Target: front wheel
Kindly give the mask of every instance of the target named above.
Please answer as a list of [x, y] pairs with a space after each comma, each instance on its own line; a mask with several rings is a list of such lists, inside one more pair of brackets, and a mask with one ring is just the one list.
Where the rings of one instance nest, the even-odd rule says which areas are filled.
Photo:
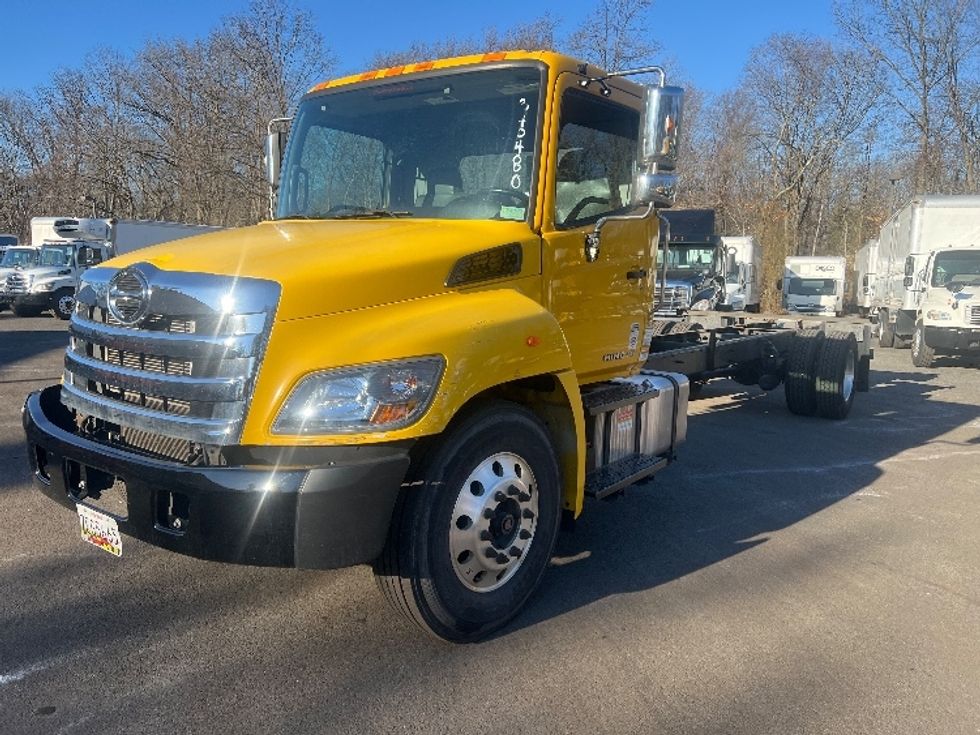
[[559, 524], [561, 487], [557, 460], [547, 430], [536, 416], [517, 404], [497, 401], [483, 403], [456, 421], [411, 471], [397, 502], [385, 550], [373, 566], [378, 583], [388, 602], [417, 625], [436, 636], [456, 643], [477, 640], [502, 627], [520, 610], [539, 582], [551, 556]]
[[927, 345], [924, 338], [924, 329], [922, 323], [918, 322], [915, 327], [912, 340], [911, 349], [912, 364], [917, 367], [927, 368], [932, 367], [935, 357], [935, 350]]
[[55, 294], [54, 303], [54, 313], [59, 319], [66, 320], [70, 319], [74, 310], [75, 306], [74, 290], [68, 288], [58, 290]]
[[40, 316], [44, 309], [43, 307], [14, 303], [12, 306], [12, 310], [15, 315], [19, 317], [35, 317]]

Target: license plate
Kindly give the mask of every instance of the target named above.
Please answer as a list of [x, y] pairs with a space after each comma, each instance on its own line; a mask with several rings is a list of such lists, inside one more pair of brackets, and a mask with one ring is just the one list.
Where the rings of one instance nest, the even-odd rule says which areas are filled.
[[122, 556], [121, 537], [116, 520], [81, 504], [77, 504], [76, 509], [79, 517], [82, 539], [118, 557]]

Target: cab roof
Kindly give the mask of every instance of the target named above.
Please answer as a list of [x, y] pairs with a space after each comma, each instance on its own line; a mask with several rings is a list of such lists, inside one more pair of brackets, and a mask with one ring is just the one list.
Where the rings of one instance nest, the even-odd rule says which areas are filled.
[[[586, 63], [572, 57], [549, 50], [508, 50], [453, 57], [412, 63], [367, 71], [323, 82], [311, 88], [308, 93], [318, 92], [338, 87], [387, 78], [444, 69], [509, 61], [529, 61], [540, 62], [556, 72], [581, 72], [584, 68], [587, 75], [594, 77], [604, 76], [605, 72], [597, 67]], [[617, 79], [617, 83], [628, 86], [636, 83], [625, 79]]]

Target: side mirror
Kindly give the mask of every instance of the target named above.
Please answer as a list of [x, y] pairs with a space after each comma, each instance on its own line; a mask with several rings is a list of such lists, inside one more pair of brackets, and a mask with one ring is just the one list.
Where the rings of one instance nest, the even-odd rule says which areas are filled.
[[726, 272], [730, 274], [734, 274], [737, 269], [736, 254], [730, 250], [726, 255], [725, 262], [726, 260]]
[[633, 204], [654, 204], [672, 206], [676, 197], [677, 175], [674, 171], [678, 160], [683, 107], [684, 90], [678, 87], [660, 86], [647, 88], [646, 93], [639, 148], [637, 169], [633, 190]]
[[903, 282], [903, 286], [906, 288], [911, 288], [914, 281], [913, 276], [909, 275], [904, 277]]
[[280, 177], [282, 157], [285, 147], [287, 136], [287, 131], [270, 131], [267, 135], [265, 147], [265, 166], [267, 179], [271, 187], [277, 187]]
[[95, 262], [94, 251], [90, 246], [80, 246], [77, 253], [77, 262], [80, 267], [86, 267], [90, 266]]
[[915, 259], [911, 256], [907, 256], [905, 263], [904, 274], [906, 277], [910, 277], [914, 274], [915, 268]]

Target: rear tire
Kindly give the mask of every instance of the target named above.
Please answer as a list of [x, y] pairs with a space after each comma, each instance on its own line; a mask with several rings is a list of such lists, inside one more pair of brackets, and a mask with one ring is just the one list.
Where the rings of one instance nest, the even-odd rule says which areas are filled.
[[924, 330], [921, 322], [917, 322], [914, 330], [911, 347], [912, 364], [917, 367], [927, 368], [932, 367], [935, 357], [935, 350], [926, 344], [924, 338]]
[[519, 405], [502, 401], [485, 402], [455, 421], [412, 469], [397, 501], [385, 549], [373, 565], [377, 581], [390, 605], [433, 636], [455, 642], [470, 642], [485, 637], [512, 620], [536, 588], [551, 558], [560, 520], [561, 484], [557, 459], [546, 428], [534, 414]]
[[858, 370], [858, 356], [857, 341], [855, 335], [849, 332], [832, 332], [824, 341], [816, 367], [816, 378], [815, 383], [817, 412], [821, 417], [838, 420], [846, 417], [851, 408], [856, 387], [856, 377]]
[[784, 392], [788, 408], [793, 413], [797, 415], [812, 416], [816, 410], [815, 368], [825, 337], [824, 332], [819, 329], [808, 329], [800, 332], [794, 336], [787, 360]]

